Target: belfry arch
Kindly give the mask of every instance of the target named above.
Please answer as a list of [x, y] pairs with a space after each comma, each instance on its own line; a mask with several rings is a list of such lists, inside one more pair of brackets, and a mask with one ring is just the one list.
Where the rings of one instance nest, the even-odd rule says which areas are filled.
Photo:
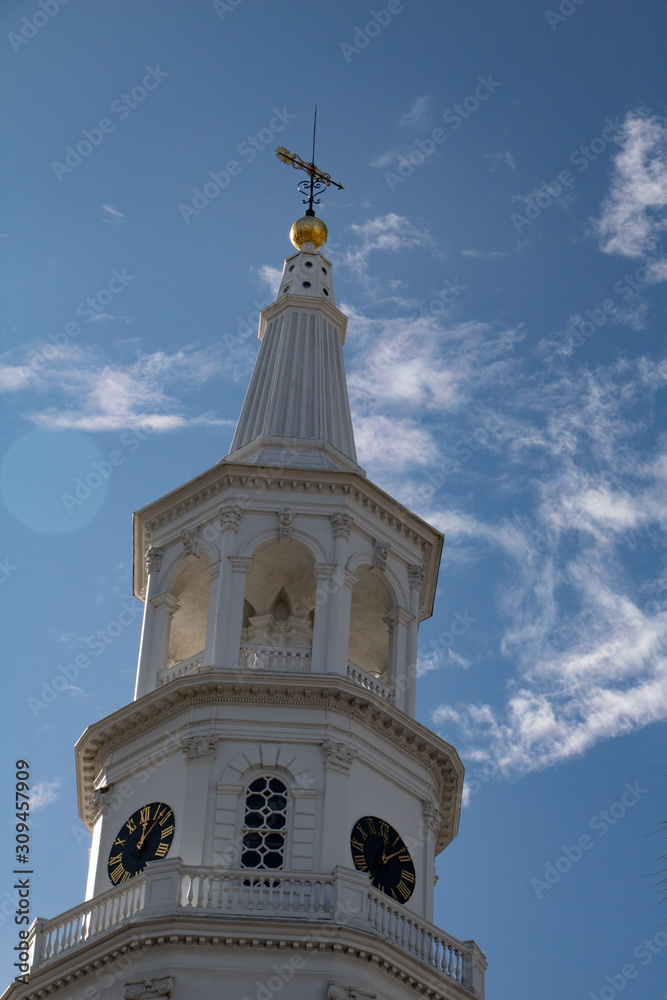
[[210, 557], [204, 554], [196, 555], [188, 554], [170, 579], [169, 591], [178, 600], [179, 608], [173, 615], [170, 629], [167, 668], [189, 659], [204, 650], [205, 643], [211, 579], [206, 569], [210, 564]]
[[352, 593], [348, 658], [351, 663], [386, 683], [389, 679], [390, 649], [390, 624], [385, 619], [395, 604], [395, 599], [383, 575], [368, 565], [363, 565], [355, 571], [358, 579], [354, 586]]
[[252, 565], [246, 580], [242, 642], [252, 647], [263, 646], [269, 649], [286, 647], [310, 648], [312, 643], [316, 595], [315, 560], [309, 549], [298, 540], [286, 541], [273, 540], [262, 544], [254, 553]]

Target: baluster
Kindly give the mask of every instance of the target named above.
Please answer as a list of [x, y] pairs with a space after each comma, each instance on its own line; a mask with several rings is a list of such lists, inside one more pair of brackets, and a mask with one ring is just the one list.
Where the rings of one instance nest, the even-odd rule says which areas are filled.
[[456, 957], [455, 951], [453, 947], [449, 944], [449, 960], [447, 970], [448, 974], [454, 979], [454, 973]]
[[463, 954], [457, 951], [456, 956], [455, 978], [457, 982], [462, 982], [463, 962]]

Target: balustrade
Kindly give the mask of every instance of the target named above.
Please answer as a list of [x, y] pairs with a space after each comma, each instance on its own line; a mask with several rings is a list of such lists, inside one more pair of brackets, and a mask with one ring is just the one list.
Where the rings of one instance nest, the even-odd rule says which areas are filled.
[[[95, 901], [69, 911], [50, 921], [37, 921], [31, 930], [35, 942], [32, 971], [71, 950], [105, 934], [139, 914], [147, 918], [159, 912], [161, 919], [205, 915], [209, 917], [272, 917], [318, 921], [333, 921], [369, 931], [424, 963], [472, 994], [475, 958], [481, 954], [474, 943], [457, 941], [405, 909], [397, 907], [371, 887], [364, 895], [364, 905], [349, 918], [340, 900], [350, 888], [349, 878], [358, 879], [358, 874], [339, 869], [333, 874], [296, 875], [281, 871], [247, 869], [225, 870], [185, 866], [177, 861], [169, 864], [162, 863], [139, 875], [123, 888], [111, 890]], [[167, 874], [172, 880], [171, 899], [165, 898], [163, 888], [159, 894], [158, 911], [151, 899], [151, 881], [158, 878], [162, 887]], [[477, 981], [477, 996], [483, 997], [483, 971]]]

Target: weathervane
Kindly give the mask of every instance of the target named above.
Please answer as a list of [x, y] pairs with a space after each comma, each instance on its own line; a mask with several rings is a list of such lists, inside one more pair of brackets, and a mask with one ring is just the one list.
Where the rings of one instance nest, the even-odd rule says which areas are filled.
[[307, 196], [302, 199], [302, 203], [307, 204], [306, 216], [315, 216], [313, 204], [320, 204], [320, 198], [315, 196], [321, 194], [325, 188], [332, 184], [342, 191], [343, 185], [331, 179], [330, 175], [320, 170], [314, 162], [317, 107], [315, 107], [313, 134], [312, 162], [306, 162], [297, 154], [290, 153], [285, 147], [278, 147], [275, 152], [279, 160], [298, 169], [304, 170], [308, 175], [309, 179], [301, 181], [297, 186], [300, 193]]

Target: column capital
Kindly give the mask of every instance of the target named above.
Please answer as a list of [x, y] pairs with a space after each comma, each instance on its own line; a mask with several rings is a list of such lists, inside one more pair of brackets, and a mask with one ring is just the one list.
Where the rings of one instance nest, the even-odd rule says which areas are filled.
[[386, 569], [386, 564], [389, 551], [391, 547], [389, 543], [378, 540], [375, 539], [373, 549], [373, 567], [384, 572]]
[[181, 746], [181, 750], [185, 754], [188, 761], [211, 761], [216, 759], [218, 738], [214, 736], [192, 736], [184, 739]]
[[333, 576], [336, 569], [336, 563], [315, 563], [313, 568], [314, 574], [317, 579], [325, 579]]
[[176, 597], [167, 591], [150, 598], [150, 602], [155, 610], [156, 611], [165, 608], [172, 617], [180, 608], [180, 604]]
[[148, 574], [160, 572], [162, 558], [164, 554], [164, 549], [162, 548], [149, 546], [146, 551], [145, 554], [146, 569]]
[[383, 617], [383, 621], [390, 626], [397, 624], [408, 625], [415, 619], [415, 615], [406, 609], [399, 607], [395, 607], [387, 612], [387, 614]]
[[325, 767], [346, 775], [348, 774], [354, 759], [357, 754], [357, 750], [344, 742], [338, 742], [327, 739], [322, 744], [322, 749], [324, 756]]
[[229, 556], [229, 561], [231, 565], [233, 573], [241, 573], [246, 574], [252, 566], [253, 561], [253, 557]]
[[425, 577], [425, 573], [421, 564], [412, 564], [408, 566], [408, 580], [410, 589], [421, 590]]
[[204, 570], [210, 577], [212, 581], [219, 575], [221, 566], [221, 561], [217, 560], [216, 562], [212, 563], [205, 567], [204, 566]]
[[348, 541], [353, 524], [353, 518], [349, 513], [343, 512], [337, 512], [330, 515], [330, 522], [334, 539], [341, 537]]
[[277, 514], [278, 518], [278, 526], [280, 538], [291, 538], [295, 513], [289, 507], [285, 507]]
[[219, 521], [222, 532], [229, 530], [237, 532], [243, 515], [243, 509], [237, 504], [232, 501], [219, 508]]

